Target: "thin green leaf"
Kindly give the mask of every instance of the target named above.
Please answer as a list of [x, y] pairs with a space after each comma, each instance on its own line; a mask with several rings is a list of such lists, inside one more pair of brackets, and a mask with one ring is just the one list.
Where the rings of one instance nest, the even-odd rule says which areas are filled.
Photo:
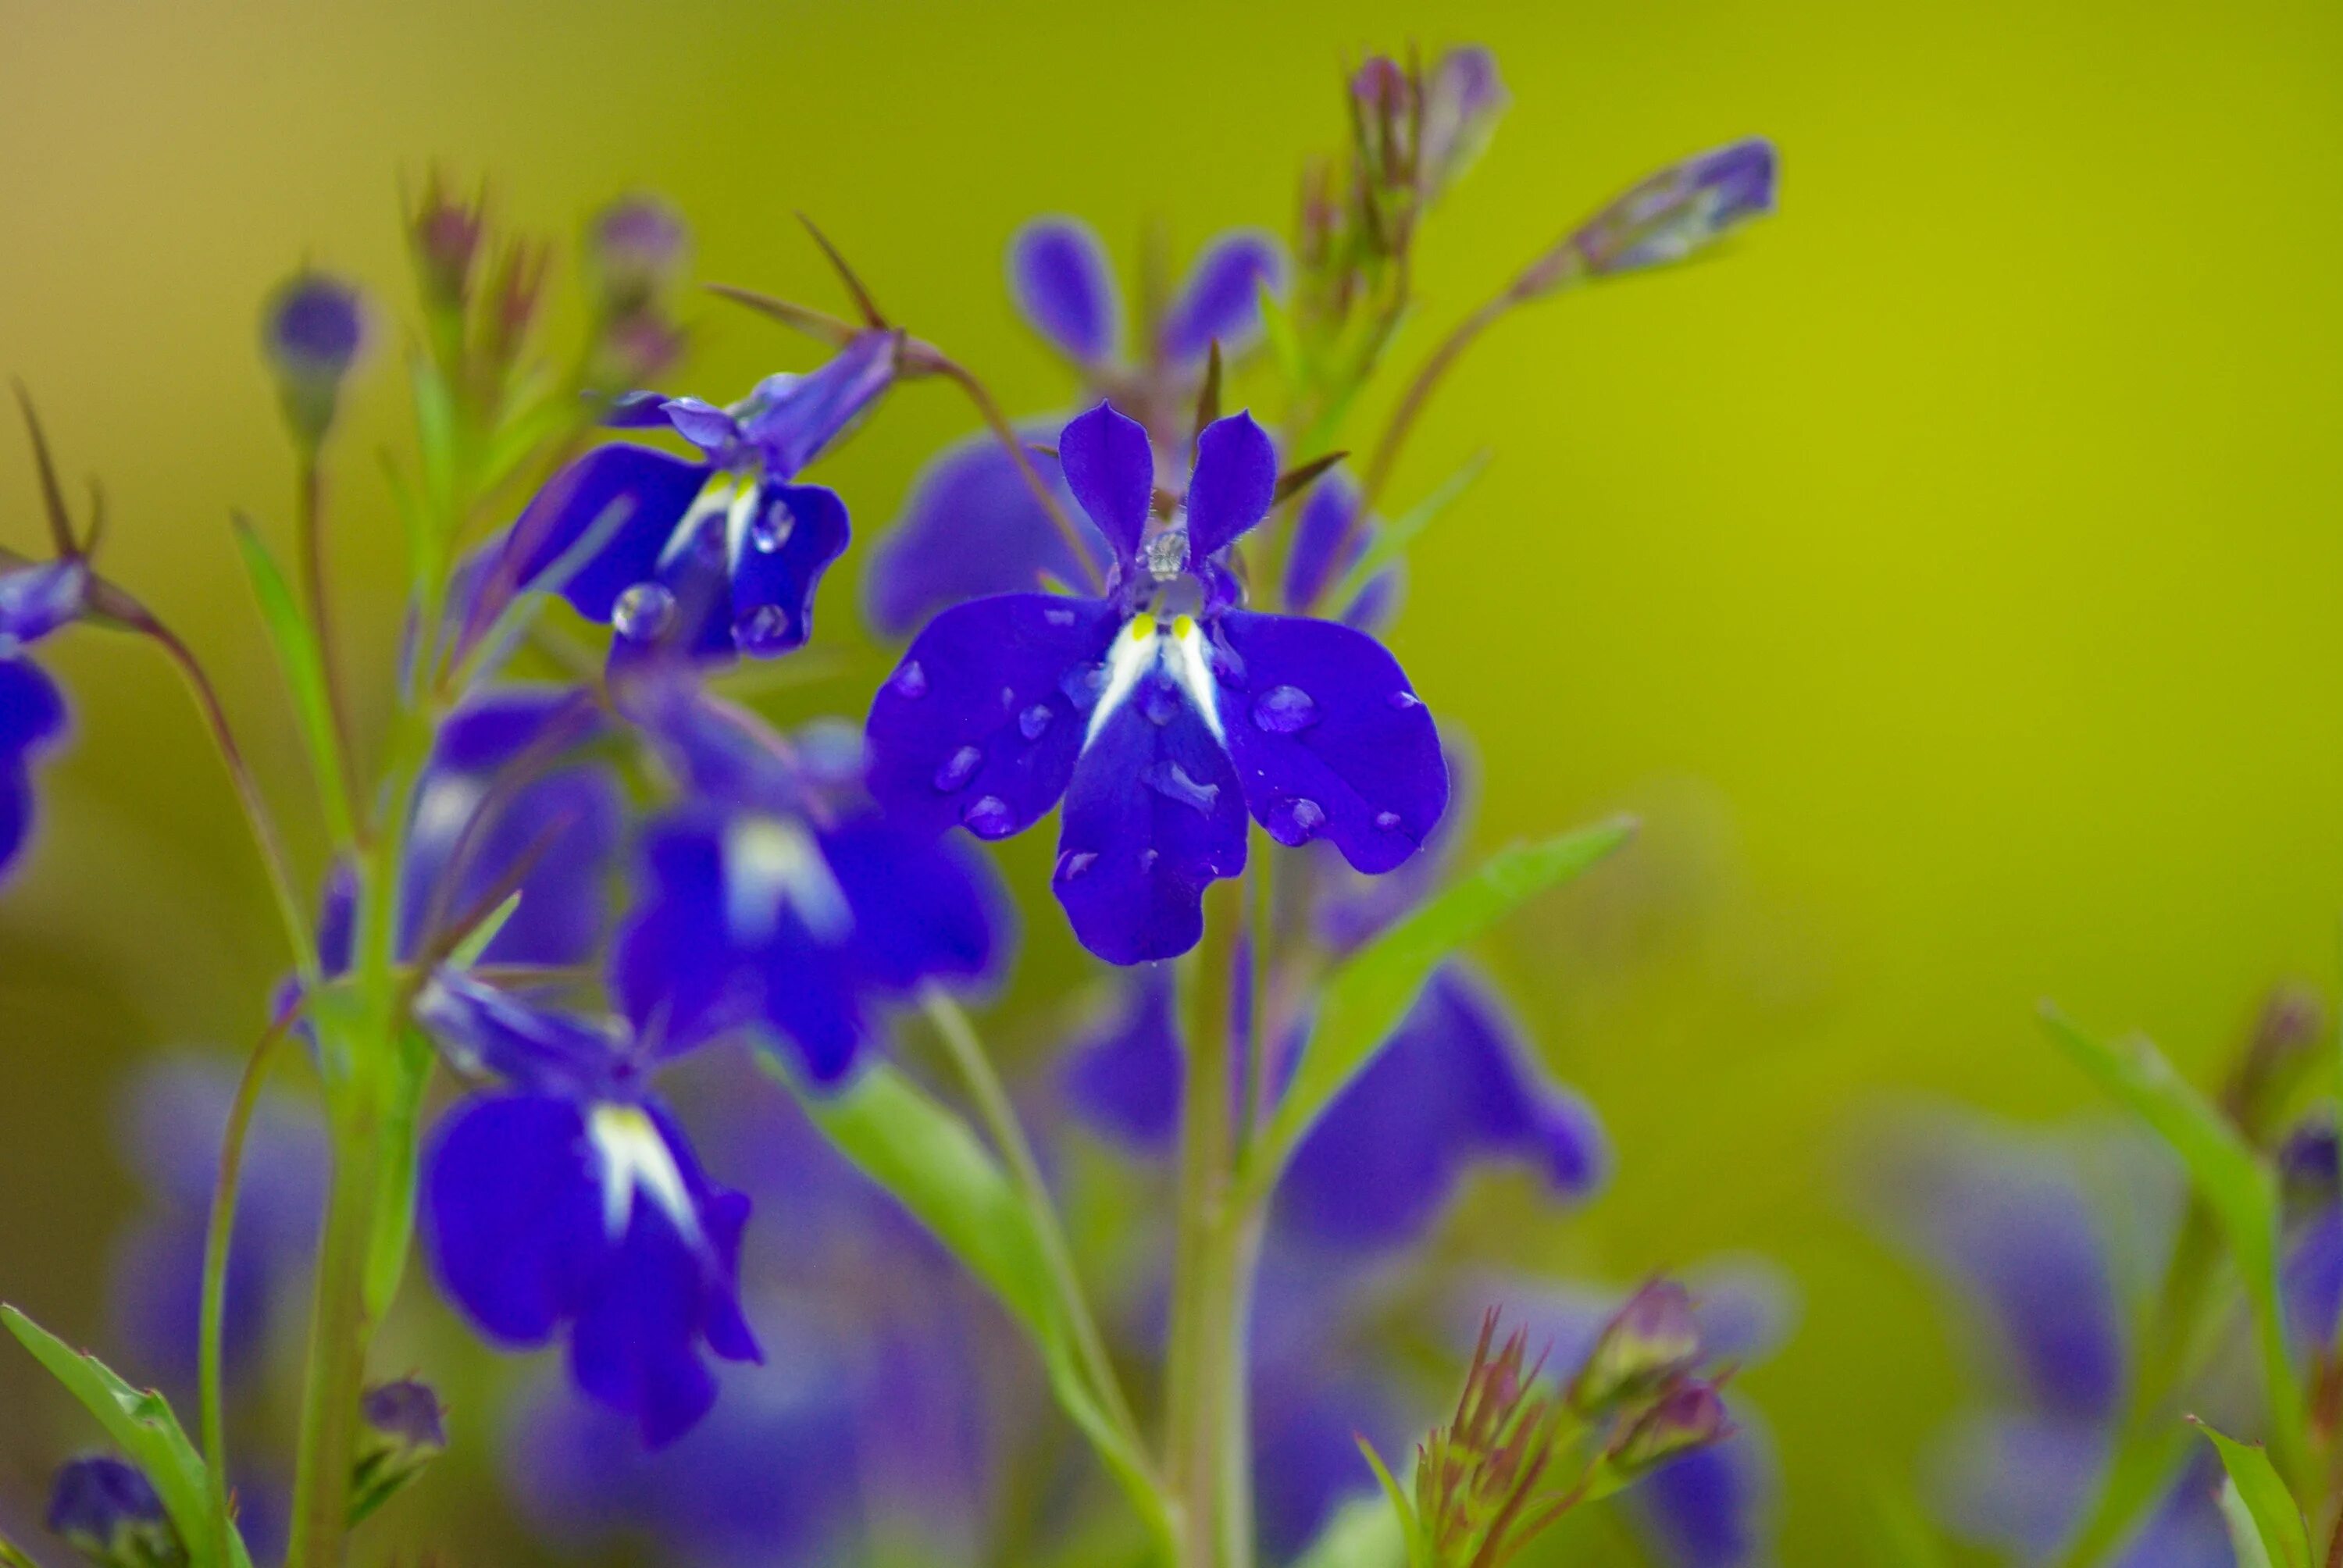
[[1534, 843], [1508, 848], [1416, 909], [1336, 969], [1322, 988], [1320, 1004], [1288, 1090], [1249, 1162], [1249, 1176], [1263, 1191], [1273, 1184], [1286, 1160], [1322, 1113], [1387, 1042], [1436, 968], [1460, 949], [1534, 895], [1572, 879], [1624, 844], [1635, 829], [1633, 820], [1624, 817]]
[[248, 520], [239, 516], [233, 519], [233, 529], [263, 622], [292, 699], [329, 826], [337, 844], [354, 843], [357, 832], [348, 812], [349, 791], [329, 699], [322, 652], [314, 631], [276, 561]]
[[383, 1131], [377, 1204], [369, 1237], [364, 1289], [368, 1315], [377, 1322], [387, 1313], [407, 1272], [412, 1244], [417, 1182], [422, 1103], [436, 1060], [428, 1039], [410, 1029], [402, 1038], [396, 1085]]
[[[2215, 1446], [2227, 1473], [2228, 1483], [2242, 1503], [2259, 1543], [2273, 1568], [2311, 1568], [2311, 1546], [2302, 1513], [2261, 1445], [2240, 1442], [2200, 1422], [2195, 1422]], [[2232, 1536], [2237, 1533], [2237, 1522], [2231, 1517]]]
[[1393, 1477], [1372, 1442], [1363, 1435], [1354, 1433], [1354, 1441], [1373, 1473], [1389, 1504], [1405, 1546], [1410, 1568], [1421, 1568], [1425, 1557], [1423, 1528], [1412, 1500]]
[[1420, 1561], [1412, 1557], [1395, 1512], [1378, 1498], [1359, 1495], [1342, 1504], [1291, 1568], [1423, 1568]]
[[417, 354], [411, 363], [410, 388], [421, 462], [426, 516], [444, 524], [452, 515], [458, 458], [458, 417], [452, 394], [436, 362], [428, 355]]
[[2178, 1157], [2192, 1186], [2218, 1223], [2247, 1297], [2273, 1423], [2272, 1440], [2281, 1474], [2302, 1474], [2306, 1427], [2302, 1392], [2290, 1362], [2278, 1282], [2278, 1210], [2276, 1179], [2217, 1109], [2195, 1090], [2149, 1042], [2139, 1039], [2112, 1044], [2094, 1038], [2047, 1004], [2042, 1013], [2054, 1040], [2083, 1071], [2150, 1128]]
[[524, 892], [517, 889], [476, 925], [451, 950], [447, 963], [458, 970], [468, 970], [478, 963], [488, 947], [493, 942], [519, 908]]
[[[136, 1389], [95, 1357], [74, 1350], [12, 1305], [0, 1305], [0, 1322], [91, 1412], [126, 1457], [141, 1470], [156, 1491], [180, 1537], [201, 1564], [208, 1555], [201, 1549], [213, 1539], [207, 1474], [203, 1460], [160, 1392]], [[251, 1568], [241, 1538], [230, 1532], [231, 1568]]]
[[767, 1065], [791, 1088], [817, 1127], [858, 1168], [897, 1199], [994, 1294], [1033, 1340], [1059, 1404], [1090, 1439], [1160, 1538], [1169, 1538], [1169, 1514], [1144, 1458], [1123, 1440], [1081, 1372], [1071, 1332], [1053, 1285], [1035, 1222], [1011, 1182], [963, 1120], [890, 1066], [874, 1064], [836, 1094], [815, 1093], [798, 1085], [778, 1063]]
[[1329, 602], [1337, 608], [1352, 604], [1369, 583], [1403, 557], [1413, 539], [1477, 481], [1493, 458], [1485, 449], [1468, 459], [1407, 513], [1380, 528]]
[[2277, 1568], [2270, 1552], [2260, 1533], [2259, 1528], [2234, 1478], [2226, 1478], [2216, 1498], [2230, 1539], [2237, 1568]]
[[0, 1535], [0, 1568], [40, 1568], [29, 1555], [4, 1535]]

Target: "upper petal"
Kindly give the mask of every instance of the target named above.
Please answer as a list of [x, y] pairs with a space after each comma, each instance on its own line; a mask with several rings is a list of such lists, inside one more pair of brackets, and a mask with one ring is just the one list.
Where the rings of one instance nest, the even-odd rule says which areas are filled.
[[843, 499], [827, 487], [767, 482], [760, 490], [754, 511], [730, 546], [732, 558], [731, 635], [741, 651], [753, 657], [770, 657], [801, 647], [810, 636], [813, 603], [822, 575], [847, 549], [851, 533]]
[[525, 1088], [558, 1094], [590, 1093], [608, 1084], [624, 1065], [618, 1040], [606, 1025], [541, 1007], [456, 970], [441, 970], [424, 985], [414, 1005], [414, 1014], [454, 1060], [494, 1073]]
[[860, 333], [823, 367], [804, 375], [769, 377], [749, 396], [740, 421], [741, 437], [756, 447], [769, 475], [782, 480], [792, 478], [830, 446], [852, 432], [894, 381], [902, 338], [899, 330], [874, 328]]
[[1259, 290], [1264, 284], [1274, 292], [1282, 285], [1283, 254], [1276, 240], [1266, 234], [1239, 231], [1221, 236], [1199, 256], [1179, 297], [1161, 325], [1158, 340], [1163, 356], [1176, 362], [1202, 358], [1216, 341], [1226, 354], [1249, 345], [1260, 331]]
[[1280, 842], [1294, 846], [1322, 836], [1335, 844], [1353, 868], [1369, 873], [1391, 870], [1413, 855], [1441, 818], [1448, 795], [1447, 771], [1433, 721], [1395, 660], [1374, 638], [1345, 626], [1310, 618], [1232, 611], [1217, 623], [1230, 655], [1220, 662], [1228, 743], [1252, 812]]
[[962, 822], [984, 839], [1007, 838], [1041, 818], [1065, 791], [1097, 692], [1092, 680], [1115, 634], [1119, 613], [1104, 600], [1019, 593], [976, 600], [947, 609], [927, 626], [875, 699], [867, 724], [870, 791], [887, 811], [906, 824], [935, 831]]
[[[634, 444], [612, 443], [588, 452], [557, 475], [524, 509], [508, 536], [509, 585], [525, 588], [548, 570], [600, 524], [612, 530], [592, 558], [571, 575], [562, 591], [572, 606], [589, 619], [607, 621], [618, 594], [653, 576], [662, 549], [714, 472], [711, 467]], [[482, 622], [503, 607], [493, 604], [482, 606]]]
[[599, 1271], [607, 1246], [599, 1185], [579, 1108], [564, 1098], [514, 1093], [464, 1101], [440, 1125], [427, 1160], [422, 1211], [426, 1239], [443, 1287], [485, 1334], [518, 1346], [543, 1342], [576, 1308], [580, 1288]]
[[[1081, 581], [1085, 571], [998, 439], [985, 432], [949, 447], [917, 479], [901, 516], [880, 539], [864, 583], [867, 611], [881, 634], [900, 638], [938, 611], [970, 598], [1035, 589], [1045, 572], [1066, 583]], [[1081, 534], [1091, 560], [1106, 559], [1104, 542], [1075, 505], [1054, 457], [1029, 449], [1031, 461]]]
[[1118, 336], [1120, 307], [1111, 265], [1094, 232], [1078, 220], [1043, 217], [1026, 225], [1011, 242], [1009, 263], [1011, 288], [1020, 310], [1034, 328], [1071, 358], [1087, 367], [1112, 358]]
[[1214, 554], [1259, 523], [1266, 516], [1273, 498], [1277, 477], [1277, 460], [1272, 441], [1246, 410], [1212, 422], [1198, 436], [1196, 458], [1185, 502], [1190, 558], [1196, 561]]
[[1138, 554], [1152, 503], [1155, 461], [1144, 426], [1103, 402], [1069, 423], [1061, 433], [1059, 449], [1063, 476], [1081, 506], [1111, 543], [1119, 560], [1129, 560]]
[[55, 739], [65, 728], [66, 711], [61, 689], [44, 669], [25, 657], [0, 657], [0, 756], [21, 756]]
[[1235, 771], [1215, 728], [1159, 665], [1093, 727], [1069, 784], [1053, 887], [1081, 943], [1097, 956], [1120, 965], [1175, 957], [1192, 949], [1202, 934], [1202, 897], [1210, 881], [1239, 873], [1245, 864], [1247, 824]]

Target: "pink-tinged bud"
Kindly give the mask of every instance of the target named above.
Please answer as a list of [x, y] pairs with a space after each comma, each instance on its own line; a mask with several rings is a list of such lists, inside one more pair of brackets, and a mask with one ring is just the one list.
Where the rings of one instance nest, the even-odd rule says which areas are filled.
[[1412, 185], [1420, 105], [1418, 84], [1409, 71], [1387, 55], [1371, 56], [1353, 75], [1351, 87], [1355, 105], [1359, 164], [1363, 175], [1373, 184], [1390, 189]]
[[688, 256], [689, 232], [678, 210], [656, 196], [638, 194], [622, 197], [603, 208], [589, 224], [583, 249], [606, 314], [621, 315], [639, 311], [665, 296], [681, 277]]
[[1691, 157], [1650, 177], [1626, 192], [1582, 226], [1566, 245], [1589, 274], [1610, 276], [1679, 262], [1692, 256], [1745, 223], [1775, 212], [1778, 157], [1770, 141], [1753, 136]]
[[442, 173], [433, 170], [421, 200], [408, 216], [407, 233], [426, 309], [434, 313], [461, 316], [468, 307], [471, 282], [485, 229], [485, 198], [464, 202], [451, 196]]
[[1607, 1322], [1568, 1390], [1569, 1403], [1579, 1412], [1590, 1415], [1645, 1393], [1689, 1370], [1700, 1359], [1700, 1336], [1688, 1293], [1681, 1284], [1665, 1279], [1650, 1282], [1635, 1292]]
[[511, 240], [500, 252], [491, 280], [482, 340], [483, 360], [500, 374], [516, 363], [543, 298], [552, 255], [551, 245], [521, 237]]
[[1624, 1474], [1638, 1474], [1692, 1450], [1710, 1446], [1728, 1439], [1735, 1430], [1715, 1385], [1705, 1382], [1687, 1379], [1672, 1386], [1618, 1436], [1610, 1452], [1611, 1462]]

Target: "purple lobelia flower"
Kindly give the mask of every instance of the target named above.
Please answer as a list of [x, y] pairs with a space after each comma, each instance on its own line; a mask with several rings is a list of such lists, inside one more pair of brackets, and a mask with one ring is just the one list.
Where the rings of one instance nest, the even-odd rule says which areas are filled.
[[851, 788], [807, 766], [753, 716], [681, 684], [664, 684], [630, 698], [671, 771], [689, 789], [686, 801], [652, 824], [646, 837], [643, 885], [616, 948], [614, 985], [633, 1017], [658, 1017], [673, 1038], [690, 1042], [744, 1027], [787, 1044], [801, 1071], [816, 1085], [836, 1085], [851, 1073], [875, 1034], [877, 1009], [932, 981], [977, 981], [992, 971], [1004, 913], [981, 863], [955, 846], [886, 819]]
[[479, 601], [469, 612], [467, 642], [477, 637], [505, 599], [563, 566], [568, 572], [559, 589], [579, 614], [615, 628], [614, 660], [627, 662], [658, 652], [699, 662], [785, 653], [807, 641], [819, 579], [847, 547], [850, 530], [844, 503], [831, 489], [792, 482], [804, 467], [858, 424], [897, 377], [900, 334], [874, 329], [860, 335], [816, 372], [767, 377], [741, 402], [721, 408], [695, 398], [636, 395], [619, 401], [610, 422], [626, 427], [669, 427], [702, 450], [699, 461], [623, 442], [596, 448], [556, 476], [514, 523]]
[[1220, 419], [1201, 432], [1186, 496], [1169, 518], [1153, 518], [1154, 459], [1144, 428], [1106, 404], [1068, 425], [1060, 449], [1071, 488], [1117, 553], [1103, 597], [1007, 594], [958, 605], [929, 623], [876, 699], [868, 722], [873, 792], [891, 815], [940, 830], [958, 822], [982, 839], [1003, 839], [1029, 828], [1062, 798], [1066, 802], [1054, 887], [1085, 947], [1117, 964], [1177, 956], [1200, 938], [1203, 887], [1243, 869], [1248, 810], [1280, 842], [1294, 847], [1325, 838], [1360, 871], [1388, 872], [1412, 857], [1447, 804], [1447, 777], [1431, 718], [1394, 659], [1371, 637], [1338, 623], [1241, 610], [1228, 550], [1269, 511], [1277, 474], [1270, 440], [1247, 414]]
[[151, 1483], [139, 1468], [109, 1455], [91, 1455], [68, 1462], [55, 1475], [46, 1513], [46, 1527], [90, 1562], [123, 1568], [162, 1568], [186, 1561], [186, 1551]]
[[1229, 354], [1249, 346], [1261, 334], [1259, 292], [1281, 286], [1283, 256], [1274, 238], [1248, 231], [1232, 231], [1212, 241], [1199, 256], [1180, 292], [1132, 359], [1124, 357], [1119, 291], [1104, 248], [1090, 227], [1071, 218], [1051, 217], [1030, 222], [1012, 241], [1008, 260], [1011, 294], [1029, 324], [1101, 387], [1146, 376], [1151, 367], [1171, 366], [1192, 373], [1201, 367], [1214, 342]]
[[509, 1347], [538, 1346], [567, 1332], [570, 1374], [586, 1395], [630, 1417], [645, 1444], [659, 1447], [687, 1432], [712, 1406], [718, 1387], [702, 1352], [730, 1362], [758, 1362], [761, 1352], [739, 1304], [735, 1271], [749, 1200], [709, 1181], [679, 1125], [649, 1093], [648, 1077], [674, 1049], [664, 1038], [538, 1008], [458, 973], [439, 972], [424, 988], [416, 1015], [459, 1067], [499, 1077], [507, 1087], [467, 1098], [438, 1125], [427, 1153], [422, 1214], [431, 1255], [444, 1288], [486, 1337]]
[[27, 654], [28, 648], [80, 616], [85, 608], [92, 578], [85, 558], [75, 556], [0, 572], [0, 875], [14, 864], [30, 836], [34, 805], [31, 770], [34, 759], [61, 740], [68, 720], [63, 694], [55, 682]]

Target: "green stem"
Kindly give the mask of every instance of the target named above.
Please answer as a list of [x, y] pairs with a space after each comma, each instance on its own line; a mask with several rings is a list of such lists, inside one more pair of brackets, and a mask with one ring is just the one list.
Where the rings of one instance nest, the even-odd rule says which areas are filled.
[[211, 1483], [213, 1542], [217, 1563], [231, 1563], [231, 1516], [225, 1431], [223, 1352], [226, 1282], [243, 1153], [249, 1126], [276, 1044], [287, 1033], [293, 1015], [290, 1011], [273, 1020], [249, 1056], [234, 1095], [221, 1150], [206, 1240], [199, 1310], [199, 1394], [206, 1466]]
[[1144, 1453], [1145, 1444], [1083, 1291], [1053, 1200], [1015, 1110], [968, 1016], [949, 995], [932, 986], [922, 991], [922, 1006], [969, 1090], [980, 1115], [1022, 1194], [1034, 1221], [1052, 1282], [1073, 1329], [1076, 1350], [1096, 1397], [1123, 1433], [1134, 1453]]
[[330, 1201], [319, 1255], [295, 1489], [292, 1545], [287, 1562], [296, 1568], [340, 1568], [348, 1513], [348, 1492], [356, 1442], [356, 1417], [363, 1386], [371, 1327], [366, 1313], [364, 1277], [373, 1224], [379, 1153], [371, 1110], [361, 1106], [335, 1121]]

